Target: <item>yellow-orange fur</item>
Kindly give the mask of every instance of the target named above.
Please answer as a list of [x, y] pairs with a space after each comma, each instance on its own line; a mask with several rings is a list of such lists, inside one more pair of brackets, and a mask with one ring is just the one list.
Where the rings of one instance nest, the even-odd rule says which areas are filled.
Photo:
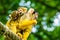
[[[7, 24], [6, 25], [10, 28], [10, 30], [12, 30], [16, 34], [21, 37], [20, 38], [22, 38], [23, 40], [27, 40], [28, 37], [31, 32], [33, 25], [35, 25], [37, 23], [36, 19], [33, 19], [35, 17], [32, 14], [34, 12], [34, 9], [29, 11], [26, 13], [27, 9], [23, 7], [23, 8], [19, 8], [17, 11], [13, 12], [11, 15], [13, 14], [13, 16], [11, 16], [11, 19], [7, 21]], [[16, 20], [12, 20], [13, 19], [13, 16], [16, 16], [14, 14], [16, 14], [17, 15], [18, 14], [18, 16]], [[19, 14], [20, 12], [21, 11], [21, 13], [26, 13], [26, 14], [24, 14], [22, 17], [21, 15]], [[24, 8], [24, 11], [21, 11], [21, 10], [23, 10], [23, 8]], [[22, 33], [21, 33], [22, 30]], [[20, 9], [22, 9], [20, 10]], [[19, 10], [19, 11], [18, 10]], [[32, 11], [32, 12], [31, 12]], [[14, 13], [14, 14], [13, 13]]]

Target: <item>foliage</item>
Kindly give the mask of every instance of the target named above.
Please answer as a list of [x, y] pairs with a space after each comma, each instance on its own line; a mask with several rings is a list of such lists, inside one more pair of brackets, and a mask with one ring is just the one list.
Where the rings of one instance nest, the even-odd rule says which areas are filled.
[[[38, 26], [36, 28], [37, 29], [37, 32], [34, 33], [32, 32], [29, 37], [28, 40], [60, 40], [60, 31], [59, 30], [60, 30], [60, 26], [55, 26], [53, 24], [54, 23], [54, 19], [57, 13], [57, 12], [60, 12], [60, 0], [0, 0], [0, 20], [2, 23], [6, 24], [6, 22], [8, 20], [9, 17], [8, 16], [11, 13], [11, 11], [16, 10], [19, 6], [22, 6], [21, 2], [23, 3], [24, 2], [25, 4], [23, 6], [27, 7], [28, 8], [32, 7], [33, 8], [36, 9], [36, 11], [38, 11], [39, 14], [39, 16], [37, 20], [38, 21], [38, 24], [37, 24]], [[49, 31], [47, 29], [45, 31], [44, 26], [47, 26], [47, 28], [51, 28], [51, 27], [54, 27], [54, 30], [53, 31]], [[27, 3], [29, 3], [30, 2], [30, 5], [28, 5]], [[0, 40], [3, 40], [3, 38], [1, 39]], [[19, 2], [21, 5], [19, 5]], [[22, 2], [22, 1], [24, 1]], [[0, 37], [1, 38], [1, 36]], [[27, 5], [26, 4], [27, 4]]]

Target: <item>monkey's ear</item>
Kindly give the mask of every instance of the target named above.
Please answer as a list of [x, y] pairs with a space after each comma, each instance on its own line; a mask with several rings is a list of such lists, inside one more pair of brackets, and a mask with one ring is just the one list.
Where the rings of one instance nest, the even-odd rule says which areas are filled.
[[11, 14], [10, 13], [9, 18], [11, 18]]

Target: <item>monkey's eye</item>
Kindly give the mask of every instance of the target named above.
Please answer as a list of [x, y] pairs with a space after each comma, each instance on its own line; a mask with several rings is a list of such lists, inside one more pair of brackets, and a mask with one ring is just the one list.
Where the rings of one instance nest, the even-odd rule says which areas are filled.
[[35, 14], [35, 11], [32, 13]]
[[32, 12], [35, 13], [37, 11]]
[[34, 14], [38, 11], [35, 11], [31, 14]]

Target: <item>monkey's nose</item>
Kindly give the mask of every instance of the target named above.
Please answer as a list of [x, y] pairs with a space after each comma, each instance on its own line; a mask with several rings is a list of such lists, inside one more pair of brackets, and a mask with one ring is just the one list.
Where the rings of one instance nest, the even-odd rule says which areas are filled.
[[37, 20], [38, 17], [38, 12], [35, 12], [35, 16]]
[[35, 11], [32, 13], [35, 14]]

